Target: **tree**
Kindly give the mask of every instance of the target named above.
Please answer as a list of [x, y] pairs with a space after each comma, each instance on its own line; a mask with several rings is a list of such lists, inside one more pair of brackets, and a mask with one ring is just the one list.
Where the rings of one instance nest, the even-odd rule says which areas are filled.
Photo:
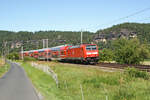
[[8, 55], [7, 56], [8, 59], [15, 60], [19, 60], [19, 54], [15, 52], [14, 52], [12, 53], [11, 53]]
[[110, 49], [106, 49], [106, 48], [102, 50], [101, 49], [99, 53], [100, 57], [99, 55], [99, 60], [103, 62], [106, 61], [111, 62], [109, 61], [113, 61], [114, 55], [113, 51]]
[[147, 50], [146, 44], [145, 46], [140, 44], [139, 40], [137, 39], [128, 40], [126, 39], [118, 39], [120, 40], [116, 40], [113, 44], [114, 47], [115, 61], [121, 64], [138, 64], [142, 61], [145, 61], [143, 60], [149, 56], [148, 48]]

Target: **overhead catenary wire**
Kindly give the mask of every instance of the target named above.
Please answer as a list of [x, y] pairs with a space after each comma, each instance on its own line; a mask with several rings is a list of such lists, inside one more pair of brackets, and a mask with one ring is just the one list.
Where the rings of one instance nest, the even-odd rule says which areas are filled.
[[150, 20], [150, 17], [148, 17], [138, 20], [135, 21], [141, 21]]
[[139, 14], [147, 11], [150, 10], [150, 7], [146, 7], [148, 8], [145, 8], [141, 10], [139, 10], [126, 16], [116, 19], [106, 23], [99, 25], [96, 26], [96, 29], [101, 26], [111, 25], [114, 24], [119, 21], [124, 20], [131, 17], [135, 16]]
[[149, 8], [146, 8], [136, 12], [131, 14], [124, 17], [122, 17], [111, 22], [114, 22], [122, 20], [136, 15], [146, 11], [150, 10], [150, 6]]

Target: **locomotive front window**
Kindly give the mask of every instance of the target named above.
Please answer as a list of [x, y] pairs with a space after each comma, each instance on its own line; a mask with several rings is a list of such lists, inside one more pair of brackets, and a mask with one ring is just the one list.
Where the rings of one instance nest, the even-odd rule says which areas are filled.
[[96, 50], [96, 48], [97, 50], [96, 45], [87, 45], [86, 48], [86, 50]]
[[93, 45], [92, 50], [96, 50], [96, 46], [94, 46]]
[[91, 48], [90, 47], [86, 47], [86, 50], [91, 50]]

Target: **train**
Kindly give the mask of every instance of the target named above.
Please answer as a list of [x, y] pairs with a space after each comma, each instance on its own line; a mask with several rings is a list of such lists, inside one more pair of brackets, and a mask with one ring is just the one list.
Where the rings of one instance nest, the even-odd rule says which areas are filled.
[[95, 44], [83, 44], [79, 45], [74, 45], [76, 46], [68, 45], [64, 45], [48, 48], [41, 49], [35, 50], [26, 51], [20, 52], [20, 56], [26, 56], [33, 57], [39, 60], [56, 60], [66, 62], [84, 63], [87, 64], [95, 64], [97, 63], [99, 59], [99, 55], [98, 46]]

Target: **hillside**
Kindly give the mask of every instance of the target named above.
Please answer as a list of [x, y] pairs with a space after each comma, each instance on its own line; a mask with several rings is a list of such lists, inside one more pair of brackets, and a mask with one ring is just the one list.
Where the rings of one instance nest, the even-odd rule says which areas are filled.
[[122, 23], [124, 24], [115, 25], [109, 28], [103, 30], [99, 30], [95, 33], [97, 33], [94, 38], [94, 41], [99, 42], [105, 42], [109, 40], [114, 40], [118, 38], [132, 38], [136, 37], [140, 39], [141, 42], [144, 42], [145, 40], [149, 42], [150, 42], [150, 24], [146, 24], [134, 23]]
[[[19, 51], [21, 46], [23, 45], [24, 46], [24, 50], [37, 49], [42, 48], [43, 43], [42, 39], [49, 39], [49, 47], [60, 45], [67, 44], [79, 44], [80, 42], [80, 34], [82, 33], [78, 32], [64, 31], [46, 31], [30, 32], [24, 31], [16, 32], [4, 31], [0, 31], [0, 44], [1, 46], [0, 51], [5, 48], [10, 48], [10, 51], [14, 50]], [[88, 43], [92, 42], [92, 40], [93, 34], [90, 32], [83, 32], [83, 43]]]

